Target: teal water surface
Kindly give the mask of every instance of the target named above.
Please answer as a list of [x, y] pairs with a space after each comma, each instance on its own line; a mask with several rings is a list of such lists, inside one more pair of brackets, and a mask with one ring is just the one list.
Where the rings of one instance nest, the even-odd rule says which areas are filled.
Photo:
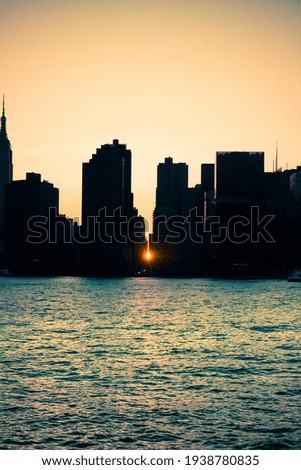
[[202, 279], [169, 279], [147, 278], [97, 279], [57, 277], [53, 278], [0, 278], [0, 313], [1, 395], [2, 419], [0, 447], [4, 449], [301, 449], [300, 417], [301, 395], [300, 372], [300, 304], [301, 284], [291, 284], [284, 281], [229, 281]]

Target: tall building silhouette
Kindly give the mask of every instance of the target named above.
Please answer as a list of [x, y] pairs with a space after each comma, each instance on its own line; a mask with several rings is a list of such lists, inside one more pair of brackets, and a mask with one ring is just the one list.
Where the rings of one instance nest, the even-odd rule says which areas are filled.
[[[252, 243], [250, 239], [246, 240], [248, 235], [244, 236], [245, 228], [244, 223], [251, 227], [251, 215], [252, 207], [257, 207], [260, 215], [264, 209], [264, 152], [217, 152], [216, 157], [216, 169], [215, 204], [216, 214], [219, 218], [219, 223], [221, 227], [227, 227], [227, 235], [224, 241], [214, 243], [214, 257], [221, 265], [238, 264], [244, 265], [258, 262], [262, 257], [262, 244], [258, 243]], [[239, 222], [236, 226], [235, 223], [239, 217]], [[220, 232], [220, 228], [216, 229]]]
[[185, 163], [173, 163], [173, 157], [166, 157], [164, 163], [160, 163], [157, 167], [156, 205], [153, 215], [153, 241], [163, 243], [168, 232], [168, 224], [164, 223], [163, 218], [167, 219], [171, 217], [181, 216], [183, 207], [183, 194], [188, 188], [188, 165]]
[[177, 223], [182, 221], [187, 202], [188, 180], [188, 165], [185, 163], [174, 163], [172, 157], [166, 157], [164, 163], [158, 164], [157, 171], [156, 206], [153, 215], [153, 232], [151, 240], [158, 268], [163, 272], [167, 272], [178, 269], [183, 259], [183, 240], [171, 237], [174, 233], [174, 228]]
[[99, 147], [88, 163], [83, 163], [82, 212], [82, 221], [84, 225], [88, 216], [96, 216], [100, 208], [106, 207], [107, 212], [111, 214], [116, 208], [120, 207], [122, 214], [131, 217], [133, 216], [133, 195], [131, 191], [131, 151], [126, 148], [126, 145], [119, 144], [119, 140], [115, 139], [112, 144], [106, 144]]
[[0, 137], [0, 254], [3, 250], [3, 240], [4, 218], [4, 209], [5, 187], [6, 184], [12, 182], [12, 174], [13, 170], [12, 161], [12, 154], [11, 145], [7, 135], [6, 125], [5, 106], [5, 101], [3, 95], [3, 101], [1, 122]]
[[131, 262], [133, 252], [132, 239], [129, 235], [132, 231], [131, 224], [137, 216], [137, 211], [133, 206], [133, 194], [131, 190], [131, 151], [126, 146], [115, 139], [112, 144], [106, 144], [97, 149], [88, 163], [83, 163], [82, 192], [82, 228], [90, 242], [87, 246], [83, 247], [83, 263], [98, 271], [122, 271]]
[[157, 168], [156, 206], [154, 213], [155, 217], [162, 215], [167, 216], [180, 215], [182, 210], [182, 197], [183, 193], [188, 187], [188, 165], [185, 163], [173, 163], [173, 158], [167, 156], [164, 163], [160, 163]]
[[201, 165], [201, 181], [203, 193], [204, 192], [214, 191], [214, 172], [215, 168], [214, 164], [210, 164], [206, 163]]
[[288, 265], [292, 268], [300, 265], [301, 255], [301, 248], [300, 244], [301, 234], [301, 200], [300, 196], [301, 192], [300, 184], [301, 178], [301, 166], [296, 169], [288, 169], [283, 171], [277, 168], [277, 171], [264, 173], [264, 190], [265, 210], [267, 214], [274, 214], [274, 219], [270, 225], [272, 234], [275, 240], [275, 244], [270, 244], [265, 250], [265, 255], [268, 259], [269, 265]]
[[216, 157], [216, 196], [219, 201], [226, 201], [242, 199], [252, 201], [256, 200], [262, 196], [264, 171], [264, 152], [235, 152], [217, 152]]
[[[6, 185], [5, 192], [5, 217], [4, 246], [5, 258], [8, 266], [13, 268], [26, 267], [39, 264], [48, 263], [53, 261], [53, 251], [56, 244], [49, 244], [47, 232], [49, 228], [48, 221], [50, 207], [55, 208], [58, 212], [59, 198], [59, 190], [47, 181], [41, 181], [41, 175], [34, 173], [26, 173], [26, 180], [17, 180]], [[37, 238], [36, 243], [28, 243], [28, 237], [31, 233], [28, 224], [30, 219], [37, 216], [42, 218], [42, 225], [40, 222], [37, 227], [32, 227], [33, 231], [38, 232], [40, 227], [43, 227], [42, 233], [46, 237], [42, 239]]]

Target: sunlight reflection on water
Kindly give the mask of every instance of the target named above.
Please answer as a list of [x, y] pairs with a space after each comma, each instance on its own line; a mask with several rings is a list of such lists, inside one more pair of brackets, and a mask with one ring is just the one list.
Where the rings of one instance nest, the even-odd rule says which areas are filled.
[[94, 449], [126, 448], [139, 449], [205, 449], [300, 448], [301, 437], [299, 419], [301, 388], [299, 378], [300, 356], [300, 285], [290, 285], [284, 281], [228, 281], [201, 279], [164, 279], [142, 278], [111, 279], [57, 278], [4, 278], [0, 280], [1, 298], [1, 401], [4, 411], [1, 448]]

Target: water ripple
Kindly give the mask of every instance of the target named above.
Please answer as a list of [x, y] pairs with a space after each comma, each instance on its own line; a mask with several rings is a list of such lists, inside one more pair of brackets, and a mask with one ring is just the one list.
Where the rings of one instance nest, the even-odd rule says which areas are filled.
[[299, 449], [301, 445], [299, 418], [301, 391], [299, 383], [300, 357], [300, 285], [292, 286], [282, 281], [225, 281], [202, 279], [162, 279], [140, 278], [114, 279], [50, 278], [1, 278], [0, 353], [2, 368], [0, 379], [3, 416], [1, 449], [242, 449]]

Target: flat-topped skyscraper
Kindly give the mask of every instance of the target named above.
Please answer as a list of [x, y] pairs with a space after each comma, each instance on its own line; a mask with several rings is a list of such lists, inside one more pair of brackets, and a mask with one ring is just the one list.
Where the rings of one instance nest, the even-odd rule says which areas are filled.
[[83, 163], [82, 213], [82, 222], [84, 226], [87, 222], [87, 217], [97, 216], [100, 209], [106, 208], [108, 215], [112, 215], [115, 209], [120, 208], [121, 214], [129, 217], [133, 217], [133, 195], [131, 191], [131, 151], [126, 148], [126, 145], [120, 143], [116, 138], [112, 144], [106, 144], [99, 147], [88, 163]]
[[3, 250], [3, 236], [4, 214], [4, 204], [5, 184], [12, 182], [12, 173], [13, 169], [12, 164], [12, 152], [10, 142], [7, 136], [6, 123], [5, 109], [5, 105], [4, 96], [3, 97], [3, 101], [1, 122], [0, 137], [0, 252], [4, 251]]
[[213, 251], [213, 258], [220, 266], [241, 265], [249, 265], [253, 263], [260, 263], [268, 245], [262, 242], [263, 238], [257, 239], [252, 231], [256, 220], [260, 220], [265, 215], [264, 202], [264, 152], [231, 151], [233, 152], [217, 152], [216, 159], [215, 214], [218, 218], [219, 227], [214, 235], [222, 233], [223, 227], [225, 227], [227, 237], [221, 236], [217, 242], [210, 245]]
[[159, 163], [157, 170], [157, 178], [156, 201], [155, 216], [162, 215], [170, 216], [171, 215], [181, 215], [182, 198], [182, 194], [188, 187], [188, 167], [186, 163], [173, 163], [173, 158], [167, 156], [164, 163]]
[[242, 152], [235, 151], [231, 152], [217, 152], [216, 157], [216, 196], [218, 200], [248, 199], [253, 201], [259, 199], [262, 195], [264, 171], [264, 152]]
[[115, 139], [112, 144], [106, 144], [97, 149], [88, 163], [83, 163], [82, 212], [82, 224], [84, 231], [89, 233], [90, 243], [83, 250], [84, 263], [99, 273], [109, 271], [120, 272], [123, 268], [132, 258], [132, 242], [130, 222], [137, 215], [137, 211], [133, 206], [133, 194], [131, 190], [131, 152], [126, 146]]

